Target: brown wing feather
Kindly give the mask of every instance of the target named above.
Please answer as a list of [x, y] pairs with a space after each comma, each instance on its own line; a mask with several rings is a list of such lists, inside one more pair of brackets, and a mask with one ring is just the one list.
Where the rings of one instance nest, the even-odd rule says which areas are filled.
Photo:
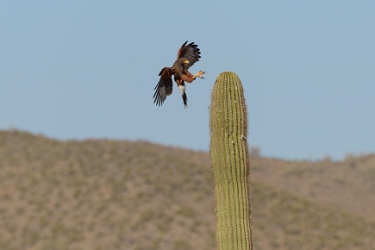
[[181, 56], [188, 41], [187, 41], [183, 43], [178, 51], [177, 55], [177, 59], [179, 59], [183, 57]]
[[158, 83], [155, 88], [154, 87], [155, 92], [153, 96], [154, 100], [154, 102], [157, 106], [161, 106], [166, 98], [166, 97], [172, 93], [173, 84], [172, 83], [172, 79], [171, 77], [173, 73], [173, 69], [168, 67], [164, 67], [160, 72], [159, 74], [160, 78]]
[[200, 50], [198, 47], [198, 45], [194, 44], [194, 42], [187, 44], [188, 41], [186, 41], [180, 48], [178, 51], [177, 55], [177, 59], [184, 58], [185, 58], [190, 61], [189, 62], [188, 68], [190, 67], [201, 58], [200, 54]]

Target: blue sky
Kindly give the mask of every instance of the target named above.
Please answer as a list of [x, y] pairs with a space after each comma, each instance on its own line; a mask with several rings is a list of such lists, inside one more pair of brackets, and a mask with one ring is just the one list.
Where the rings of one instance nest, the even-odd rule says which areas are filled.
[[[216, 1], [36, 1], [0, 1], [0, 115], [0, 129], [15, 128], [59, 139], [107, 138], [136, 140], [140, 139], [163, 144], [207, 151], [209, 147], [209, 105], [212, 86], [218, 74], [227, 70], [236, 72], [243, 83], [249, 116], [249, 145], [261, 148], [262, 155], [287, 159], [318, 159], [329, 155], [334, 159], [341, 159], [348, 153], [375, 153], [375, 0], [349, 1], [343, 0], [321, 1], [242, 1], [238, 2]], [[176, 86], [162, 107], [155, 107], [152, 97], [161, 67], [173, 65], [179, 46], [186, 40], [193, 41], [199, 45], [203, 58], [191, 68], [192, 73], [202, 70], [208, 71], [204, 80], [199, 79], [187, 86], [188, 108], [184, 109], [181, 97]]]

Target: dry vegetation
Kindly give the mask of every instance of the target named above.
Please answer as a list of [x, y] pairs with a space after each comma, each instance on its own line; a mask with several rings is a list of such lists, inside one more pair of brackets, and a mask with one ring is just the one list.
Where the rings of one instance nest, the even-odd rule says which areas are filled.
[[[204, 152], [197, 152], [151, 144], [146, 142], [133, 142], [106, 140], [58, 141], [17, 131], [0, 131], [0, 249], [4, 250], [99, 249], [127, 249], [131, 250], [152, 249], [201, 249], [215, 249], [214, 203], [212, 182], [208, 154]], [[360, 156], [349, 156], [342, 162], [333, 162], [328, 159], [316, 162], [300, 161], [286, 161], [257, 157], [252, 158], [252, 212], [255, 249], [375, 249], [375, 214], [372, 210], [375, 206], [375, 155]]]

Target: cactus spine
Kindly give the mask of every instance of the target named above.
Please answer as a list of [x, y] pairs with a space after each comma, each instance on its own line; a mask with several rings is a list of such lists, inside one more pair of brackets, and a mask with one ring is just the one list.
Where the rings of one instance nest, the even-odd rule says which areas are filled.
[[232, 250], [236, 249], [247, 250], [252, 249], [251, 215], [249, 189], [249, 176], [250, 168], [247, 141], [247, 115], [245, 102], [242, 85], [240, 80], [236, 74], [232, 72], [223, 72], [217, 78], [212, 91], [212, 96], [210, 110], [210, 132], [211, 136], [210, 153], [212, 169], [214, 176], [214, 182], [216, 205], [216, 237], [219, 250]]

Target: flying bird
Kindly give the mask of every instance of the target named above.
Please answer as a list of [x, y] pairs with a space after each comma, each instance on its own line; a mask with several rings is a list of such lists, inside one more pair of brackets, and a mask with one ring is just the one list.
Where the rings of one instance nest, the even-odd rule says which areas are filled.
[[157, 106], [161, 106], [165, 100], [168, 95], [171, 95], [173, 87], [172, 79], [172, 75], [174, 76], [174, 80], [179, 88], [183, 101], [185, 109], [187, 106], [187, 97], [185, 91], [185, 82], [191, 83], [193, 81], [198, 77], [202, 79], [205, 72], [200, 71], [193, 76], [188, 70], [191, 66], [201, 58], [200, 54], [200, 50], [197, 45], [192, 42], [187, 45], [188, 41], [182, 44], [177, 54], [177, 59], [174, 63], [172, 67], [165, 67], [159, 72], [160, 79], [158, 83], [155, 88], [154, 87], [155, 92], [153, 96], [154, 102]]

